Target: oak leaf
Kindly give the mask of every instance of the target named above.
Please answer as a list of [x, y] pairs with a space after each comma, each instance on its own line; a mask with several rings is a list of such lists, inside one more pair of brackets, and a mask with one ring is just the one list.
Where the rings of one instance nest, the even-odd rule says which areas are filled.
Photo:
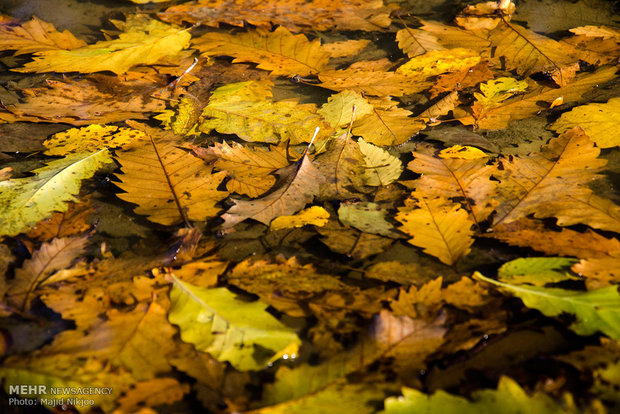
[[574, 108], [569, 112], [564, 113], [558, 120], [549, 126], [549, 128], [559, 133], [564, 132], [576, 126], [581, 127], [596, 145], [600, 148], [610, 148], [616, 146], [620, 146], [620, 98], [612, 98], [606, 104], [594, 103]]
[[49, 162], [46, 166], [32, 171], [35, 175], [31, 177], [11, 179], [0, 181], [0, 235], [16, 235], [33, 227], [37, 222], [48, 217], [55, 211], [67, 211], [69, 201], [75, 201], [83, 180], [91, 177], [103, 165], [113, 161], [107, 149], [103, 149], [92, 153], [79, 153], [71, 154], [64, 158]]
[[314, 1], [310, 8], [304, 0], [290, 0], [275, 2], [267, 2], [259, 0], [232, 0], [215, 2], [211, 0], [199, 0], [171, 7], [158, 15], [162, 20], [179, 24], [183, 22], [196, 23], [217, 27], [220, 23], [224, 23], [237, 26], [244, 26], [245, 21], [250, 24], [269, 28], [273, 25], [278, 25], [286, 27], [292, 31], [299, 31], [304, 29], [323, 30], [352, 30], [375, 31], [390, 26], [390, 8], [385, 6], [381, 0], [326, 0]]
[[276, 180], [272, 173], [277, 170], [286, 167], [289, 163], [286, 150], [286, 142], [278, 146], [271, 146], [271, 150], [261, 147], [250, 148], [234, 142], [232, 148], [227, 142], [217, 143], [212, 147], [208, 148], [209, 156], [215, 157], [214, 168], [225, 172], [230, 179], [226, 185], [228, 191], [253, 197], [257, 197], [265, 193], [275, 184]]
[[490, 180], [494, 167], [487, 165], [487, 159], [481, 158], [468, 160], [464, 159], [447, 159], [433, 156], [431, 152], [413, 152], [414, 160], [409, 163], [407, 169], [422, 175], [415, 182], [417, 187], [426, 195], [462, 200], [475, 223], [479, 224], [491, 214], [497, 204], [493, 197], [498, 182]]
[[7, 302], [22, 310], [29, 310], [31, 303], [35, 298], [34, 291], [47, 282], [45, 281], [56, 271], [66, 268], [78, 257], [83, 254], [88, 241], [87, 236], [76, 237], [58, 238], [54, 239], [48, 243], [44, 243], [39, 250], [36, 251], [29, 260], [25, 261], [21, 268], [17, 269], [15, 273], [15, 277], [9, 284], [7, 292], [8, 297]]
[[425, 124], [424, 120], [416, 119], [411, 117], [412, 113], [406, 109], [398, 107], [398, 103], [390, 98], [383, 98], [379, 99], [371, 99], [370, 101], [374, 108], [371, 113], [355, 122], [353, 126], [353, 134], [364, 138], [364, 140], [372, 144], [380, 146], [388, 146], [399, 145], [407, 141], [416, 133], [425, 128]]
[[194, 40], [193, 45], [205, 56], [231, 56], [235, 58], [232, 62], [253, 62], [258, 64], [258, 68], [270, 71], [272, 75], [295, 76], [293, 75], [306, 76], [320, 72], [324, 69], [329, 58], [329, 53], [323, 50], [319, 39], [309, 41], [304, 34], [294, 35], [284, 27], [279, 27], [272, 33], [259, 29], [233, 35], [215, 32], [208, 33]]
[[297, 213], [297, 214], [290, 216], [280, 216], [275, 218], [270, 224], [270, 230], [275, 231], [288, 228], [301, 227], [307, 225], [322, 226], [326, 224], [330, 216], [330, 214], [323, 207], [317, 206], [312, 206]]
[[541, 153], [533, 153], [526, 157], [501, 160], [502, 170], [495, 173], [500, 182], [497, 188], [500, 201], [494, 221], [494, 225], [512, 222], [533, 213], [537, 217], [548, 217], [561, 215], [571, 215], [571, 211], [579, 207], [570, 201], [575, 197], [580, 198], [589, 196], [592, 192], [584, 185], [600, 177], [596, 173], [606, 164], [606, 160], [597, 158], [601, 150], [594, 147], [587, 135], [579, 128], [574, 128], [551, 140], [543, 149]]
[[216, 215], [220, 209], [215, 205], [229, 194], [216, 189], [225, 177], [225, 173], [221, 172], [212, 174], [203, 161], [176, 146], [174, 134], [133, 122], [127, 122], [132, 127], [146, 133], [146, 140], [135, 141], [129, 149], [117, 155], [117, 160], [121, 165], [123, 173], [118, 175], [121, 181], [116, 185], [127, 193], [117, 194], [123, 200], [137, 204], [136, 213], [146, 215], [150, 221], [165, 225], [171, 225], [183, 222], [188, 224], [192, 221], [203, 221]]
[[46, 50], [56, 50], [61, 49], [70, 50], [86, 46], [85, 42], [76, 38], [73, 34], [66, 30], [62, 32], [57, 31], [54, 25], [34, 17], [32, 20], [17, 26], [12, 25], [8, 22], [0, 23], [0, 50], [15, 50], [15, 55], [29, 54]]
[[260, 199], [248, 200], [233, 199], [235, 205], [220, 217], [226, 220], [221, 227], [228, 228], [242, 221], [251, 218], [267, 225], [275, 218], [284, 215], [291, 215], [302, 209], [307, 204], [312, 201], [319, 192], [320, 185], [325, 179], [321, 172], [316, 169], [305, 153], [299, 161], [277, 171], [282, 183], [273, 191]]
[[90, 73], [102, 71], [111, 71], [117, 74], [126, 73], [132, 66], [154, 64], [164, 57], [175, 54], [187, 47], [191, 36], [186, 29], [180, 29], [155, 20], [148, 20], [142, 17], [132, 17], [125, 23], [118, 24], [123, 31], [116, 40], [99, 41], [95, 44], [69, 50], [58, 49], [37, 51], [34, 55], [34, 60], [26, 64], [21, 68], [12, 70], [20, 72], [75, 72]]
[[433, 255], [447, 265], [452, 265], [469, 252], [473, 240], [471, 228], [474, 222], [469, 218], [469, 214], [458, 205], [443, 197], [427, 197], [418, 192], [414, 192], [405, 202], [405, 206], [400, 208], [398, 213], [394, 218], [403, 225], [398, 229], [412, 237], [408, 242], [414, 245], [423, 248], [425, 253]]
[[130, 143], [135, 139], [145, 138], [145, 133], [134, 129], [114, 126], [104, 126], [97, 124], [93, 124], [80, 128], [74, 128], [54, 134], [42, 143], [48, 149], [44, 152], [48, 155], [66, 155], [69, 153], [84, 151], [90, 151], [92, 152], [106, 148], [115, 148], [122, 147]]
[[403, 170], [402, 164], [398, 157], [392, 155], [383, 149], [366, 142], [360, 137], [358, 144], [360, 150], [364, 156], [365, 164], [365, 169], [363, 177], [365, 185], [374, 186], [386, 186], [393, 182], [399, 178]]
[[[237, 298], [235, 294], [224, 288], [205, 289], [185, 283], [173, 277], [174, 282], [170, 295], [171, 305], [169, 313], [169, 320], [180, 327], [182, 341], [193, 343], [197, 349], [209, 353], [218, 360], [230, 362], [237, 370], [257, 370], [263, 368], [273, 356], [285, 349], [290, 349], [293, 354], [301, 342], [293, 330], [280, 322], [266, 311], [266, 305], [260, 302], [245, 302]], [[248, 314], [252, 315], [251, 321], [246, 318]], [[263, 352], [256, 352], [258, 347]]]

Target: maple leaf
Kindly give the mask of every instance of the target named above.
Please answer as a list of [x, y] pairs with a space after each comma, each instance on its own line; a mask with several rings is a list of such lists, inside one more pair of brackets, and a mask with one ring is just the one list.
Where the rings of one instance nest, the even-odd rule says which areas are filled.
[[[142, 141], [135, 141], [130, 149], [117, 155], [117, 160], [121, 165], [123, 173], [118, 175], [121, 181], [116, 185], [127, 193], [117, 194], [123, 200], [137, 204], [136, 213], [147, 215], [149, 220], [165, 225], [171, 225], [183, 222], [187, 224], [191, 221], [203, 221], [216, 215], [219, 209], [214, 205], [227, 196], [228, 192], [218, 191], [217, 188], [226, 175], [222, 172], [211, 174], [209, 169], [205, 167], [204, 162], [176, 146], [174, 140], [176, 135], [128, 120], [130, 126], [146, 133], [146, 139]], [[143, 192], [148, 188], [148, 196]]]
[[[180, 327], [182, 340], [194, 344], [198, 349], [209, 353], [218, 360], [228, 361], [238, 370], [254, 370], [263, 368], [274, 354], [286, 348], [295, 353], [300, 341], [294, 331], [283, 324], [265, 311], [266, 305], [259, 302], [245, 302], [238, 299], [235, 294], [224, 288], [207, 289], [194, 286], [173, 278], [174, 283], [170, 294], [171, 306], [169, 314], [170, 321]], [[255, 346], [268, 350], [268, 355], [256, 354]], [[253, 316], [250, 324], [246, 318], [247, 313]]]
[[386, 146], [399, 145], [405, 142], [418, 132], [426, 127], [423, 120], [411, 118], [412, 113], [405, 109], [397, 106], [397, 102], [389, 98], [384, 98], [380, 99], [372, 99], [373, 111], [368, 115], [353, 123], [353, 135], [362, 136], [366, 142], [380, 146]]
[[79, 256], [84, 253], [85, 248], [88, 242], [87, 236], [75, 237], [57, 238], [48, 243], [44, 243], [39, 250], [36, 251], [29, 260], [25, 261], [21, 268], [16, 270], [14, 279], [10, 282], [7, 292], [8, 297], [7, 301], [18, 308], [24, 310], [29, 310], [36, 289], [44, 284], [49, 277], [56, 271], [67, 267]]
[[221, 227], [228, 228], [242, 221], [251, 218], [267, 225], [275, 218], [279, 216], [293, 214], [300, 210], [318, 194], [320, 185], [325, 178], [314, 166], [305, 153], [297, 162], [277, 171], [281, 181], [279, 187], [262, 198], [251, 200], [232, 199], [235, 205], [220, 217], [226, 220]]
[[469, 252], [473, 241], [471, 228], [474, 222], [469, 218], [469, 214], [458, 205], [442, 197], [429, 198], [415, 191], [405, 202], [405, 206], [400, 208], [395, 218], [404, 225], [398, 229], [413, 237], [409, 242], [414, 245], [423, 248], [425, 253], [433, 255], [447, 265], [452, 265]]
[[323, 51], [319, 39], [310, 41], [303, 35], [294, 35], [284, 27], [278, 27], [275, 31], [270, 33], [260, 29], [253, 30], [235, 35], [214, 32], [208, 33], [196, 39], [193, 44], [204, 56], [231, 56], [235, 58], [232, 62], [251, 62], [258, 63], [258, 68], [270, 71], [272, 75], [280, 75], [291, 76], [296, 75], [305, 76], [321, 72], [326, 65], [329, 58], [329, 53]]
[[502, 376], [499, 381], [497, 390], [481, 390], [475, 391], [470, 399], [452, 395], [442, 390], [437, 391], [431, 395], [427, 395], [418, 390], [406, 387], [402, 389], [403, 395], [398, 397], [390, 397], [385, 400], [385, 410], [380, 414], [394, 414], [406, 412], [457, 412], [465, 414], [476, 414], [482, 412], [506, 412], [510, 410], [517, 412], [526, 412], [531, 410], [543, 414], [575, 414], [579, 411], [572, 402], [568, 407], [558, 405], [555, 401], [545, 394], [538, 392], [530, 396], [520, 387], [518, 383], [506, 376]]
[[158, 16], [164, 20], [180, 24], [184, 21], [218, 27], [220, 23], [225, 23], [238, 26], [243, 26], [245, 22], [257, 26], [270, 27], [274, 25], [284, 26], [293, 31], [299, 31], [303, 29], [326, 30], [330, 29], [339, 30], [354, 30], [375, 31], [390, 26], [390, 8], [385, 6], [381, 0], [324, 0], [314, 1], [310, 8], [304, 0], [290, 0], [274, 2], [267, 2], [259, 0], [232, 0], [215, 2], [211, 0], [200, 0], [170, 7]]
[[284, 100], [275, 102], [266, 98], [271, 96], [271, 82], [255, 82], [251, 81], [225, 85], [217, 89], [212, 93], [209, 103], [205, 108], [203, 114], [206, 118], [199, 127], [200, 132], [208, 133], [214, 129], [221, 133], [230, 134], [235, 134], [246, 141], [255, 142], [279, 143], [288, 140], [293, 145], [308, 141], [317, 125], [321, 127], [318, 137], [319, 142], [331, 135], [332, 129], [317, 112], [315, 104], [298, 104], [297, 100]]
[[[543, 148], [542, 153], [533, 153], [525, 158], [516, 158], [501, 161], [503, 169], [495, 173], [500, 181], [497, 189], [501, 200], [494, 221], [494, 226], [500, 223], [509, 223], [533, 213], [538, 217], [546, 217], [569, 214], [553, 204], [559, 200], [566, 201], [573, 197], [588, 196], [592, 191], [583, 185], [599, 177], [595, 174], [606, 164], [605, 160], [597, 158], [601, 150], [594, 147], [586, 134], [579, 128], [574, 128], [553, 139]], [[575, 205], [571, 203], [571, 207], [566, 206], [564, 210], [574, 209]]]
[[388, 185], [399, 178], [403, 169], [401, 161], [396, 157], [392, 155], [387, 151], [366, 142], [360, 138], [358, 144], [360, 150], [364, 156], [365, 164], [365, 169], [363, 177], [365, 185], [374, 186], [384, 186]]
[[276, 180], [272, 173], [289, 165], [287, 157], [285, 142], [278, 146], [271, 146], [271, 151], [261, 147], [252, 148], [235, 143], [231, 147], [225, 142], [218, 143], [207, 149], [216, 159], [214, 166], [217, 170], [224, 171], [231, 178], [226, 184], [228, 192], [246, 195], [250, 197], [257, 197], [265, 193], [275, 184]]
[[106, 148], [92, 153], [82, 153], [71, 154], [64, 158], [49, 162], [46, 166], [32, 171], [35, 175], [31, 177], [11, 179], [0, 181], [0, 235], [16, 235], [33, 227], [37, 222], [48, 217], [55, 211], [65, 212], [68, 207], [68, 202], [78, 200], [74, 197], [78, 194], [83, 180], [89, 178], [103, 165], [112, 161], [111, 156]]
[[54, 25], [34, 17], [31, 21], [15, 26], [7, 22], [0, 23], [0, 50], [15, 50], [15, 55], [29, 54], [46, 50], [56, 50], [61, 49], [70, 50], [86, 46], [85, 42], [77, 38], [67, 30], [61, 32], [57, 31]]
[[483, 158], [469, 160], [465, 159], [447, 159], [433, 156], [428, 150], [424, 152], [413, 152], [414, 160], [407, 165], [407, 169], [422, 175], [415, 182], [422, 193], [428, 196], [462, 200], [473, 221], [478, 224], [485, 220], [493, 211], [498, 202], [492, 197], [495, 192], [498, 183], [490, 179], [494, 167], [487, 165], [487, 160]]
[[102, 71], [111, 71], [117, 74], [126, 73], [131, 67], [142, 64], [148, 65], [156, 63], [163, 57], [176, 54], [188, 46], [191, 36], [186, 29], [180, 29], [155, 20], [151, 20], [138, 16], [129, 17], [126, 23], [119, 23], [120, 28], [124, 30], [117, 40], [100, 41], [95, 44], [69, 50], [57, 49], [37, 51], [34, 55], [34, 61], [26, 64], [21, 68], [12, 70], [20, 72], [74, 72], [90, 73]]
[[601, 148], [608, 148], [616, 146], [620, 146], [620, 123], [618, 119], [620, 115], [620, 98], [612, 98], [605, 104], [594, 103], [574, 108], [569, 112], [564, 113], [558, 120], [548, 127], [560, 133], [577, 126], [581, 127], [596, 144]]
[[543, 87], [521, 96], [514, 97], [503, 102], [497, 106], [486, 110], [481, 118], [478, 118], [475, 122], [478, 127], [484, 129], [502, 129], [507, 127], [510, 121], [527, 118], [546, 108], [540, 105], [540, 102], [546, 102], [550, 103], [559, 97], [563, 97], [564, 104], [565, 103], [582, 101], [582, 95], [587, 91], [611, 79], [615, 76], [616, 69], [612, 67], [603, 67], [592, 73], [587, 73], [577, 76], [572, 82], [565, 86], [560, 88], [553, 88]]
[[338, 91], [347, 90], [347, 89], [373, 96], [401, 96], [422, 91], [428, 87], [430, 83], [423, 79], [415, 78], [399, 73], [355, 67], [342, 70], [327, 70], [319, 73], [320, 86], [324, 88]]
[[145, 138], [145, 135], [142, 131], [138, 131], [134, 129], [114, 126], [104, 126], [96, 124], [92, 124], [82, 128], [74, 128], [61, 132], [55, 134], [43, 142], [43, 145], [48, 148], [44, 153], [48, 155], [66, 155], [70, 153], [88, 151], [92, 152], [106, 148], [116, 148], [125, 146], [135, 139]]
[[9, 110], [19, 116], [29, 116], [28, 120], [32, 122], [59, 122], [77, 125], [123, 121], [127, 119], [142, 119], [148, 117], [148, 112], [163, 109], [165, 105], [162, 101], [146, 96], [153, 90], [153, 83], [137, 80], [125, 80], [114, 77], [100, 75], [94, 78], [68, 81], [46, 80], [47, 87], [21, 90], [25, 97], [23, 102], [8, 106]]
[[547, 316], [557, 316], [563, 313], [568, 313], [574, 316], [576, 320], [568, 327], [581, 336], [591, 335], [599, 331], [615, 339], [620, 338], [620, 331], [618, 323], [620, 316], [620, 295], [615, 285], [587, 292], [583, 292], [558, 288], [551, 288], [505, 283], [488, 278], [475, 271], [474, 278], [484, 281], [496, 286], [501, 290], [519, 297], [526, 306], [537, 309]]

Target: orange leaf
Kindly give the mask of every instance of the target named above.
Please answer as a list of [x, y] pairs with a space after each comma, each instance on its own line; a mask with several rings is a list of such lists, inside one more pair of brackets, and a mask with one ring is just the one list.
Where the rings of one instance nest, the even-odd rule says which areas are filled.
[[34, 16], [31, 21], [24, 23], [20, 26], [13, 26], [8, 22], [0, 23], [0, 50], [15, 50], [15, 55], [29, 54], [46, 50], [56, 50], [60, 49], [69, 50], [86, 46], [85, 42], [76, 38], [73, 34], [66, 30], [62, 32], [57, 31], [53, 24], [41, 20]]

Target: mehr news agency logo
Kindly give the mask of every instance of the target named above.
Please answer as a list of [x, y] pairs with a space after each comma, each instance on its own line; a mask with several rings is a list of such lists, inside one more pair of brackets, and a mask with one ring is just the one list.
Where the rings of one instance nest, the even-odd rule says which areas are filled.
[[[9, 405], [31, 406], [36, 405], [44, 405], [50, 407], [64, 406], [85, 407], [91, 407], [95, 405], [96, 400], [93, 396], [104, 395], [111, 395], [113, 387], [50, 387], [42, 384], [36, 385], [8, 385], [9, 396]], [[22, 397], [13, 396], [18, 395]]]

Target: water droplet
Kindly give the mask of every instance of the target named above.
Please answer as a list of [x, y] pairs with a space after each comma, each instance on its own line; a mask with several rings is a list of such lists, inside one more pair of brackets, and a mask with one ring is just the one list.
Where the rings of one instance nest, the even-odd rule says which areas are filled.
[[289, 357], [289, 355], [287, 354], [285, 354], [281, 357], [285, 360], [287, 360]]
[[208, 311], [204, 310], [202, 311], [200, 311], [197, 316], [197, 321], [201, 323], [206, 323], [211, 321], [212, 320], [212, 316]]

